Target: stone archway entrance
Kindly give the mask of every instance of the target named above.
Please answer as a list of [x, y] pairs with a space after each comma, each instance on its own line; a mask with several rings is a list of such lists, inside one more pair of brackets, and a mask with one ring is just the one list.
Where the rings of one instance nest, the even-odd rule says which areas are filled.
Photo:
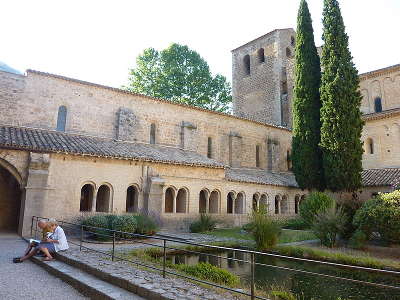
[[19, 181], [17, 179], [10, 171], [0, 164], [0, 231], [13, 231], [17, 232], [19, 227], [20, 214], [21, 206], [21, 189]]

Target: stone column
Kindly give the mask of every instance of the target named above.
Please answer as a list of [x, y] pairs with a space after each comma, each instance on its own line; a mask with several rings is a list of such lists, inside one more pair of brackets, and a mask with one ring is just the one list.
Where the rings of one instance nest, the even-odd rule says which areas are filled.
[[179, 193], [175, 192], [174, 194], [173, 205], [173, 212], [175, 215], [176, 211], [176, 204], [177, 194]]
[[209, 205], [210, 197], [211, 193], [207, 193], [206, 200], [206, 213], [209, 213]]
[[94, 212], [96, 211], [97, 195], [97, 190], [94, 190], [92, 198], [92, 202], [91, 211]]
[[21, 207], [23, 211], [23, 222], [21, 230], [21, 234], [27, 237], [30, 233], [30, 229], [32, 216], [43, 217], [54, 217], [47, 214], [57, 205], [48, 201], [48, 191], [52, 189], [48, 185], [50, 158], [49, 154], [37, 153], [30, 152], [30, 160], [28, 172], [27, 183], [25, 189], [25, 198]]

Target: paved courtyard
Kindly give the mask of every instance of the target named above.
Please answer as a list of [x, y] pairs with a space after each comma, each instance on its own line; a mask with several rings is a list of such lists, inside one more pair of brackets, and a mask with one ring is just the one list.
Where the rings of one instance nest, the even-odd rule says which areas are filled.
[[0, 232], [0, 299], [4, 300], [37, 299], [88, 299], [73, 288], [59, 279], [51, 275], [41, 268], [30, 261], [18, 264], [12, 263], [12, 258], [21, 255], [25, 249], [27, 243], [15, 234], [10, 233]]

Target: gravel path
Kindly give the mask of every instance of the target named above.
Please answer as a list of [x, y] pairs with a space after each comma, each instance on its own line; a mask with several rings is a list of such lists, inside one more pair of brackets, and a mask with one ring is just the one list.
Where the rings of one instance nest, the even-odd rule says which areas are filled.
[[24, 263], [16, 264], [12, 263], [12, 258], [21, 255], [28, 244], [15, 234], [0, 232], [0, 299], [4, 300], [37, 299], [78, 299], [88, 299], [73, 288], [59, 279], [51, 275], [41, 268], [30, 261], [25, 261]]

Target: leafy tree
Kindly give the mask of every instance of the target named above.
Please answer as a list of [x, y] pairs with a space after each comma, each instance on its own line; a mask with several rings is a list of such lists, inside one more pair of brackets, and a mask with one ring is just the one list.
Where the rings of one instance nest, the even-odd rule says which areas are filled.
[[174, 43], [160, 52], [152, 48], [145, 49], [143, 53], [137, 57], [136, 61], [137, 67], [130, 70], [129, 84], [123, 88], [133, 92], [196, 106], [222, 112], [226, 112], [230, 110], [232, 100], [231, 93], [231, 88], [229, 83], [224, 76], [218, 74], [214, 77], [211, 73], [207, 63], [197, 52], [190, 49], [186, 46]]
[[358, 72], [354, 65], [348, 45], [348, 37], [345, 32], [345, 28], [337, 0], [324, 0], [323, 19], [323, 39], [324, 43], [321, 60], [323, 70], [320, 91], [322, 104], [321, 113], [321, 140], [320, 145], [323, 152], [323, 166], [327, 188], [333, 191], [354, 191], [361, 186], [362, 156], [363, 151], [361, 137], [363, 122], [361, 118], [360, 106], [362, 97], [358, 89], [359, 85]]
[[293, 113], [294, 117], [292, 145], [292, 155], [293, 169], [299, 188], [312, 190], [310, 189], [324, 190], [324, 181], [322, 163], [322, 153], [319, 147], [320, 137], [320, 115], [321, 103], [319, 91], [321, 78], [320, 61], [314, 41], [314, 36], [312, 22], [307, 3], [305, 0], [301, 0], [297, 21], [297, 35], [295, 52], [296, 54], [295, 77]]

